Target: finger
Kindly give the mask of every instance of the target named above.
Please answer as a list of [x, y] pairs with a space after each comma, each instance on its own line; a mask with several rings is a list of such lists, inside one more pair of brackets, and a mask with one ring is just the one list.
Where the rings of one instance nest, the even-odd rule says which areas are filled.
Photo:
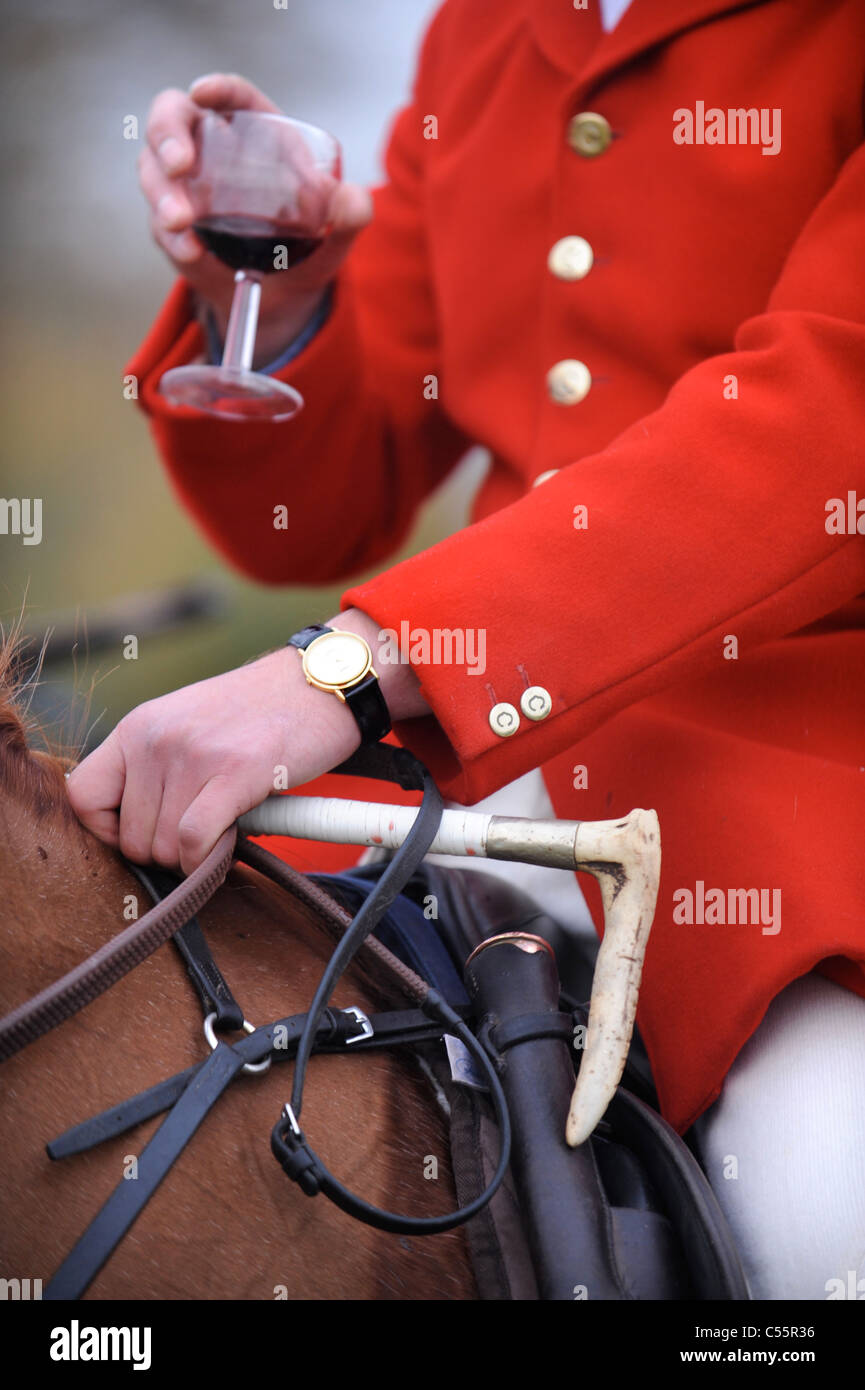
[[119, 828], [118, 845], [125, 857], [137, 863], [146, 864], [151, 862], [151, 848], [164, 794], [164, 780], [161, 772], [156, 771], [151, 757], [137, 755], [129, 762], [119, 813]]
[[340, 183], [336, 188], [331, 206], [332, 224], [331, 238], [350, 238], [370, 222], [373, 214], [373, 200], [368, 189], [360, 185], [349, 183]]
[[151, 228], [154, 239], [160, 247], [181, 271], [199, 262], [206, 255], [205, 250], [192, 231], [175, 234], [163, 232], [152, 222]]
[[306, 274], [320, 281], [335, 273], [357, 234], [371, 220], [373, 208], [372, 200], [367, 190], [358, 185], [341, 184], [336, 189], [331, 207], [332, 223], [330, 232], [317, 252], [299, 267], [299, 279]]
[[146, 130], [147, 142], [168, 177], [177, 177], [188, 172], [195, 162], [195, 151], [194, 132], [202, 113], [200, 108], [187, 93], [179, 89], [167, 89], [156, 96], [149, 113]]
[[178, 233], [172, 233], [164, 228], [156, 215], [151, 220], [151, 232], [156, 242], [181, 271], [192, 266], [204, 258], [206, 251], [203, 245], [191, 229]]
[[119, 845], [119, 813], [115, 810], [103, 810], [88, 813], [87, 818], [79, 817], [93, 835], [106, 845], [116, 849]]
[[157, 244], [181, 272], [204, 258], [205, 248], [190, 228], [194, 214], [191, 202], [186, 194], [183, 183], [169, 180], [154, 152], [147, 145], [138, 159], [139, 182], [151, 209], [151, 232]]
[[168, 189], [170, 185], [156, 156], [149, 146], [145, 146], [138, 157], [137, 166], [140, 187], [151, 207], [155, 208], [160, 198]]
[[189, 874], [202, 862], [225, 830], [254, 803], [245, 792], [236, 774], [219, 773], [210, 778], [181, 818], [178, 827], [178, 841], [180, 865], [184, 874]]
[[152, 861], [171, 869], [179, 869], [181, 865], [179, 838], [179, 828], [185, 814], [200, 794], [205, 784], [205, 778], [199, 774], [191, 773], [181, 780], [172, 780], [165, 786], [156, 824], [154, 828], [150, 852]]
[[195, 104], [200, 108], [219, 110], [250, 110], [278, 112], [279, 108], [254, 85], [238, 74], [211, 73], [199, 77], [190, 85], [189, 94]]
[[98, 838], [108, 844], [117, 845], [119, 836], [118, 811], [122, 798], [126, 775], [125, 760], [121, 743], [113, 731], [99, 747], [72, 770], [66, 781], [69, 800], [79, 820]]
[[138, 159], [139, 182], [143, 192], [161, 229], [167, 232], [181, 232], [191, 225], [194, 215], [192, 203], [182, 183], [170, 181], [165, 174], [160, 163], [148, 146]]

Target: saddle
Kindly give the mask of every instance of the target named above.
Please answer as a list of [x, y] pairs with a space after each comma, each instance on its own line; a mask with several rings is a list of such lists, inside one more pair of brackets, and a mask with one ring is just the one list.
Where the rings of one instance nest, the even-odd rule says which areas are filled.
[[[595, 951], [571, 937], [514, 884], [473, 869], [443, 868], [425, 860], [375, 934], [381, 943], [460, 1005], [483, 1000], [473, 1024], [495, 1057], [508, 1094], [514, 1136], [510, 1167], [502, 1187], [465, 1228], [478, 1287], [482, 1299], [743, 1300], [750, 1297], [731, 1234], [706, 1177], [689, 1147], [660, 1116], [648, 1058], [638, 1033], [634, 1036], [623, 1080], [603, 1122], [579, 1150], [568, 1149], [563, 1140], [565, 1118], [581, 1054], [574, 1037], [585, 1024], [592, 976]], [[427, 1044], [423, 1056], [448, 1104], [454, 1174], [461, 1203], [476, 1197], [491, 1174], [500, 1145], [494, 1113], [482, 1081], [438, 1044]], [[342, 875], [311, 877], [349, 910], [358, 909], [382, 870], [377, 863]], [[556, 943], [568, 962], [568, 993], [560, 987], [554, 954], [539, 950], [528, 955], [514, 942], [519, 938]], [[423, 909], [434, 898], [438, 917], [429, 921]], [[482, 943], [501, 943], [505, 950], [479, 952]], [[473, 959], [463, 979], [460, 962]], [[488, 965], [498, 956], [493, 980]], [[485, 956], [484, 979], [477, 978]]]

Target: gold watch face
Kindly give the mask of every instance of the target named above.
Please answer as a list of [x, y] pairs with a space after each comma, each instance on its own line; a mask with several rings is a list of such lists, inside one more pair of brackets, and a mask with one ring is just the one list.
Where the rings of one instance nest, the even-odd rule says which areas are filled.
[[308, 680], [318, 687], [330, 690], [341, 690], [355, 684], [372, 669], [372, 654], [369, 646], [363, 638], [353, 633], [335, 630], [315, 639], [303, 653], [303, 668]]

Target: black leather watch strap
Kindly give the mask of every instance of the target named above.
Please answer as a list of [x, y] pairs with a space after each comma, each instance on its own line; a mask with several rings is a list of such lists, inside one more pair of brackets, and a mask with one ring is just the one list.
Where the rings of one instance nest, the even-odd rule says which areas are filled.
[[291, 637], [287, 645], [291, 645], [303, 652], [315, 639], [325, 633], [335, 630], [324, 624], [313, 624], [300, 630]]
[[364, 743], [377, 743], [385, 737], [392, 727], [389, 712], [377, 676], [371, 673], [356, 685], [343, 691], [345, 701], [355, 717]]

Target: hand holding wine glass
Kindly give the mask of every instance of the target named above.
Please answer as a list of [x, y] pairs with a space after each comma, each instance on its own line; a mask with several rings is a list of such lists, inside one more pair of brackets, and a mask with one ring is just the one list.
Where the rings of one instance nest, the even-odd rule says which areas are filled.
[[[257, 127], [251, 145], [253, 167], [244, 169], [244, 160], [233, 160], [238, 175], [232, 188], [231, 162], [244, 146], [235, 131], [230, 144], [223, 139], [217, 163], [223, 169], [222, 186], [217, 188], [206, 171], [202, 182], [202, 125], [206, 112], [223, 114], [221, 133], [228, 136], [234, 113], [280, 115], [272, 102], [242, 77], [214, 74], [194, 83], [189, 94], [174, 89], [161, 92], [154, 102], [148, 120], [146, 149], [139, 160], [141, 184], [151, 208], [153, 238], [201, 299], [210, 306], [221, 330], [226, 331], [234, 286], [233, 266], [237, 265], [238, 242], [225, 240], [211, 219], [219, 212], [247, 218], [263, 212], [259, 221], [276, 222], [280, 233], [271, 243], [246, 244], [246, 253], [258, 258], [258, 271], [253, 270], [261, 298], [257, 360], [264, 363], [276, 356], [312, 316], [359, 230], [370, 220], [372, 202], [366, 189], [354, 184], [334, 182], [332, 156], [337, 143], [322, 131], [326, 176], [316, 177], [308, 162], [316, 157], [301, 133], [311, 129], [300, 122], [272, 120]], [[331, 191], [330, 229], [318, 249], [297, 239], [303, 231], [322, 231], [313, 226], [329, 183]], [[218, 249], [231, 263], [218, 260], [212, 249]], [[197, 223], [212, 250], [193, 229]], [[247, 220], [237, 230], [255, 231]], [[281, 185], [284, 196], [280, 202], [273, 194]], [[272, 257], [274, 243], [286, 249]]]
[[195, 161], [184, 182], [194, 213], [193, 229], [210, 252], [237, 274], [221, 365], [185, 365], [163, 375], [158, 390], [172, 405], [190, 407], [226, 419], [289, 420], [304, 404], [301, 395], [288, 384], [252, 370], [263, 277], [287, 270], [315, 253], [331, 229], [333, 198], [341, 176], [341, 150], [335, 138], [320, 128], [270, 111], [203, 111], [194, 129]]

